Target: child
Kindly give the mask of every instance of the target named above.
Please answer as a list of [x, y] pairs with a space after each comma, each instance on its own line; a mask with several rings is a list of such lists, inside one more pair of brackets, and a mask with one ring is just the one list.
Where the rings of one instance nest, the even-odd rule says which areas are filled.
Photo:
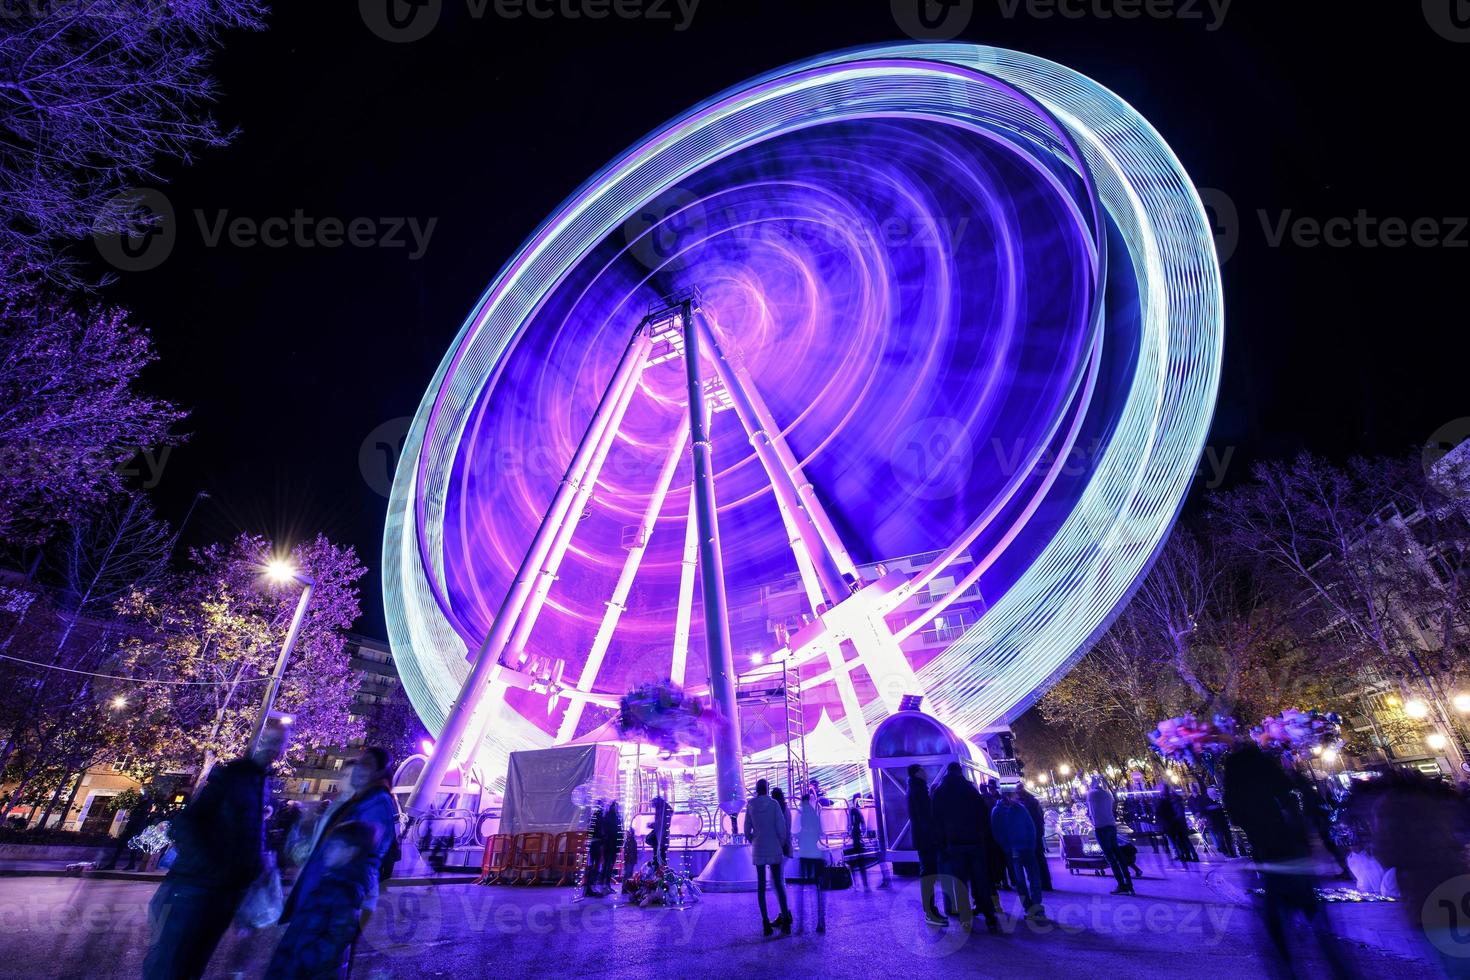
[[344, 975], [350, 948], [359, 933], [360, 910], [370, 886], [370, 876], [378, 875], [377, 828], [364, 822], [349, 821], [336, 828], [324, 844], [323, 872], [309, 892], [299, 896], [284, 934], [266, 972], [266, 978], [332, 978]]

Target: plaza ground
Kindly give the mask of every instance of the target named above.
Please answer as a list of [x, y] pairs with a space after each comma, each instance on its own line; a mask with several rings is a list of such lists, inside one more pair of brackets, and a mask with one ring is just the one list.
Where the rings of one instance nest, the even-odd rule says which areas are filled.
[[[753, 894], [709, 894], [688, 910], [616, 907], [608, 900], [575, 901], [572, 889], [453, 884], [390, 886], [359, 947], [353, 977], [595, 976], [684, 979], [755, 971], [862, 977], [901, 977], [932, 974], [1051, 976], [1085, 973], [1112, 978], [1155, 977], [1168, 970], [1233, 980], [1270, 975], [1262, 955], [1267, 939], [1249, 903], [1239, 862], [1208, 864], [1184, 871], [1146, 853], [1136, 898], [1110, 896], [1111, 878], [1067, 875], [1053, 860], [1056, 891], [1045, 896], [1052, 925], [1036, 927], [1006, 915], [1001, 935], [928, 927], [920, 921], [917, 882], [897, 878], [892, 889], [830, 893], [826, 934], [814, 933], [814, 891], [791, 886], [799, 934], [762, 938]], [[146, 943], [146, 907], [156, 885], [148, 881], [33, 876], [0, 878], [0, 977], [137, 977]], [[1339, 905], [1328, 908], [1338, 932], [1373, 941], [1338, 940], [1364, 976], [1432, 977], [1440, 974], [1405, 946], [1401, 912], [1395, 905]], [[212, 964], [211, 976], [259, 976], [276, 938], [272, 931], [226, 938]], [[1308, 950], [1300, 964], [1304, 975], [1326, 975], [1321, 963]], [[1017, 911], [1015, 894], [1004, 892], [1005, 909]]]

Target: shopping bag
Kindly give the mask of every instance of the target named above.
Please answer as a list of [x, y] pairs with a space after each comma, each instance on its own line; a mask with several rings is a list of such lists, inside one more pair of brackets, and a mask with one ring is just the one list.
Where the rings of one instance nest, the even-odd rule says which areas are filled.
[[273, 854], [267, 853], [265, 869], [249, 888], [239, 907], [235, 919], [237, 925], [251, 929], [262, 929], [275, 924], [279, 919], [283, 909], [284, 900], [279, 873]]

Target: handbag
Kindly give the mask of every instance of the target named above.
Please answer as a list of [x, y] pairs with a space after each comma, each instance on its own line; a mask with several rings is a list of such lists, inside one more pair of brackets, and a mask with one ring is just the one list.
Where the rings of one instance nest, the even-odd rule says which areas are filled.
[[843, 864], [824, 864], [818, 871], [817, 888], [822, 891], [829, 891], [846, 890], [852, 888], [853, 882], [851, 869]]
[[240, 927], [259, 930], [275, 924], [279, 920], [283, 910], [284, 902], [279, 872], [272, 853], [266, 853], [265, 858], [265, 867], [257, 878], [249, 887], [236, 913], [235, 921]]

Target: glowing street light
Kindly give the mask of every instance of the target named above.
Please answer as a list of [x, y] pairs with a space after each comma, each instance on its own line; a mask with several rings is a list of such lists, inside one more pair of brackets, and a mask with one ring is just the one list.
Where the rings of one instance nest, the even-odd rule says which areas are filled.
[[1443, 750], [1447, 746], [1448, 742], [1447, 738], [1442, 734], [1438, 732], [1432, 732], [1426, 738], [1426, 743], [1430, 749], [1437, 751]]
[[1048, 774], [1042, 773], [1037, 776], [1039, 782], [1042, 784], [1046, 784], [1049, 780]]
[[1404, 703], [1403, 710], [1408, 717], [1416, 719], [1421, 719], [1427, 716], [1428, 712], [1428, 708], [1424, 701], [1414, 698]]
[[1058, 772], [1061, 776], [1065, 777], [1070, 775], [1072, 771], [1070, 765], [1066, 763], [1063, 763], [1058, 766]]
[[1452, 703], [1456, 710], [1462, 713], [1470, 713], [1470, 694], [1461, 693], [1453, 696]]
[[1311, 751], [1313, 755], [1318, 757], [1322, 756], [1324, 751], [1323, 746], [1319, 745], [1312, 746]]
[[[291, 562], [281, 558], [275, 558], [268, 563], [265, 569], [266, 575], [273, 581], [282, 585], [294, 582], [302, 585], [301, 593], [272, 675], [264, 693], [255, 728], [247, 748], [246, 756], [253, 755], [267, 724], [291, 653], [298, 638], [315, 584], [314, 579], [299, 572]], [[294, 721], [288, 716], [281, 716], [280, 720], [283, 725], [290, 725]]]
[[1339, 756], [1337, 748], [1329, 747], [1322, 752], [1322, 758], [1325, 762], [1330, 764], [1336, 762]]
[[116, 710], [120, 710], [126, 707], [128, 703], [126, 696], [118, 695], [111, 700], [111, 707]]

